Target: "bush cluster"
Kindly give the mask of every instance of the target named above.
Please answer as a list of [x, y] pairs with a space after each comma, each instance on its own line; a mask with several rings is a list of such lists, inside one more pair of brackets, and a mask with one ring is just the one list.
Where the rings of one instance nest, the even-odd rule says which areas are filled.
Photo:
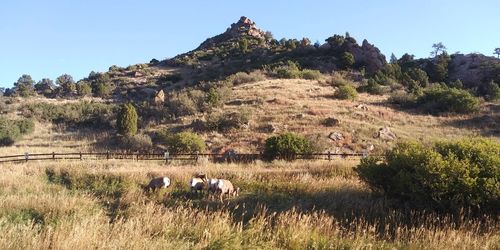
[[288, 61], [285, 63], [277, 66], [273, 68], [271, 73], [276, 77], [280, 78], [289, 79], [294, 79], [299, 78], [313, 80], [318, 80], [322, 78], [322, 75], [320, 71], [316, 70], [306, 69], [302, 70], [296, 62], [290, 61]]
[[423, 95], [419, 96], [416, 101], [417, 105], [423, 110], [430, 113], [466, 113], [477, 112], [480, 107], [480, 103], [479, 99], [475, 97], [467, 91], [462, 89], [451, 88], [444, 86], [436, 86], [424, 90]]
[[49, 121], [55, 123], [64, 123], [70, 125], [85, 125], [99, 127], [106, 126], [110, 127], [110, 122], [114, 117], [116, 106], [111, 104], [107, 104], [95, 102], [83, 102], [60, 104], [40, 103], [23, 105], [20, 110], [24, 116], [34, 118], [41, 121]]
[[486, 139], [465, 139], [457, 142], [438, 142], [430, 146], [412, 142], [398, 144], [395, 148], [386, 152], [384, 160], [374, 157], [365, 158], [356, 169], [362, 179], [374, 188], [382, 190], [388, 196], [410, 203], [414, 206], [422, 208], [430, 207], [442, 211], [455, 211], [462, 208], [485, 211], [497, 211], [500, 204], [500, 144]]
[[9, 120], [3, 117], [0, 117], [0, 146], [6, 146], [11, 145], [21, 138], [23, 135], [33, 133], [35, 125], [33, 120], [29, 119], [17, 120]]
[[160, 143], [164, 145], [168, 148], [169, 152], [174, 154], [179, 153], [192, 153], [201, 152], [205, 151], [205, 143], [203, 139], [197, 134], [192, 132], [187, 131], [178, 133], [171, 133], [167, 131], [162, 131], [158, 136]]
[[312, 149], [311, 144], [307, 139], [299, 135], [291, 133], [286, 133], [279, 135], [270, 137], [266, 140], [263, 155], [265, 159], [269, 160], [280, 159], [291, 160], [295, 159], [297, 154], [305, 154], [312, 153]]

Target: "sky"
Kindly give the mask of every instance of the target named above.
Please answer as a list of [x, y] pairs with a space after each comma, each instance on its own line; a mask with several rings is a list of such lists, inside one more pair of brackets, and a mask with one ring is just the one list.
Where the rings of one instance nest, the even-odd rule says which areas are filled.
[[374, 44], [389, 58], [392, 52], [399, 58], [404, 53], [413, 54], [417, 57], [428, 57], [434, 43], [441, 42], [447, 47], [449, 53], [469, 53], [476, 52], [491, 56], [495, 47], [500, 47], [500, 0], [363, 0], [338, 1], [334, 0], [297, 1], [287, 0], [216, 1], [196, 0], [171, 1], [147, 0], [1, 0], [0, 5], [0, 87], [10, 87], [23, 74], [30, 74], [36, 82], [44, 77], [54, 79], [61, 74], [70, 74], [77, 80], [87, 76], [90, 71], [102, 72], [107, 70], [111, 65], [126, 66], [133, 64], [149, 62], [152, 58], [163, 59], [194, 49], [207, 38], [222, 33], [242, 16], [248, 16], [261, 29], [271, 31], [276, 39], [308, 37], [312, 41], [323, 41], [330, 36], [347, 32], [360, 43], [364, 38]]

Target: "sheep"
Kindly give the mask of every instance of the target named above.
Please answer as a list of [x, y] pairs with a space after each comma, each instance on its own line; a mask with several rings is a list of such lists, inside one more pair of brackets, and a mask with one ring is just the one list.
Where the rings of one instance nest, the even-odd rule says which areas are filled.
[[217, 189], [217, 184], [219, 180], [219, 179], [214, 178], [210, 178], [209, 180], [208, 178], [208, 191], [214, 193]]
[[206, 176], [203, 174], [197, 174], [190, 180], [189, 184], [192, 192], [193, 191], [196, 192], [200, 191], [204, 191], [203, 190], [207, 181]]
[[158, 188], [166, 188], [170, 186], [171, 182], [169, 178], [167, 177], [158, 177], [153, 179], [149, 182], [149, 184], [143, 188], [147, 191], [151, 190], [154, 191]]
[[228, 180], [222, 179], [218, 179], [216, 186], [216, 192], [220, 192], [220, 199], [222, 203], [224, 195], [233, 196], [238, 196], [240, 191], [240, 188], [235, 188], [232, 183]]

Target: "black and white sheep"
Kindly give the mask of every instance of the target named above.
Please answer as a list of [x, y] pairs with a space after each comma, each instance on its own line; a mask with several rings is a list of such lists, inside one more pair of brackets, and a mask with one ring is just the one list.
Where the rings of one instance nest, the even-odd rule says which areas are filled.
[[154, 191], [159, 188], [168, 188], [171, 184], [171, 182], [169, 178], [164, 176], [162, 177], [158, 177], [151, 180], [148, 185], [143, 188], [147, 191], [151, 191], [150, 190]]

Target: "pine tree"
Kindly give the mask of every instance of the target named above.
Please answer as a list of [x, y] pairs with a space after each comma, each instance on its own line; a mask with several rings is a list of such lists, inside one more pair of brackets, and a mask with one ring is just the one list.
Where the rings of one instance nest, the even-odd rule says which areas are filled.
[[119, 134], [126, 135], [132, 135], [136, 134], [138, 129], [137, 127], [138, 119], [138, 115], [135, 108], [131, 103], [127, 103], [122, 106], [120, 111], [117, 117], [117, 129]]

